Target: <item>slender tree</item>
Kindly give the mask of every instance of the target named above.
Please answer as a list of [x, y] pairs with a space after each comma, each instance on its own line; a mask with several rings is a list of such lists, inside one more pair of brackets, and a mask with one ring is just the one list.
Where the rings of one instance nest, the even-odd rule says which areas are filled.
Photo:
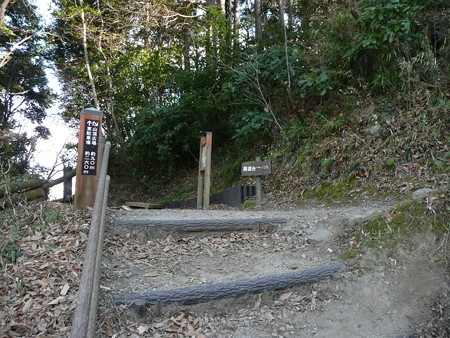
[[239, 4], [239, 0], [234, 0], [233, 5], [233, 35], [234, 39], [233, 40], [233, 48], [235, 52], [237, 51], [240, 43], [240, 36], [239, 32], [240, 28], [240, 14], [239, 12], [240, 8]]
[[6, 11], [6, 9], [10, 1], [11, 0], [3, 0], [0, 4], [0, 27], [3, 29], [4, 20]]
[[255, 38], [258, 43], [262, 40], [262, 22], [261, 18], [262, 14], [262, 0], [255, 0], [254, 8], [255, 22]]

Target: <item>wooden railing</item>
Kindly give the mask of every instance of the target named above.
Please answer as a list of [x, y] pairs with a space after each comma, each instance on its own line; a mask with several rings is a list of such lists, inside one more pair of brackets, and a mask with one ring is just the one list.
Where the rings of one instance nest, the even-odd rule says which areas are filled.
[[82, 272], [77, 299], [77, 303], [72, 324], [71, 338], [83, 338], [95, 336], [98, 299], [101, 273], [101, 259], [104, 235], [106, 216], [108, 193], [110, 178], [107, 174], [109, 154], [111, 145], [110, 142], [106, 142], [102, 158], [97, 189], [87, 244]]

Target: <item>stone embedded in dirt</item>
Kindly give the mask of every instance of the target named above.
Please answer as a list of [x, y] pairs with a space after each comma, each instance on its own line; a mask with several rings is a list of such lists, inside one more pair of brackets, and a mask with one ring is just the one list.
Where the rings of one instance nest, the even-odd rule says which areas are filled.
[[298, 231], [298, 230], [294, 228], [296, 227], [290, 226], [286, 227], [284, 227], [281, 229], [281, 233], [286, 236], [293, 235]]
[[316, 229], [312, 234], [308, 236], [308, 240], [311, 241], [321, 242], [322, 241], [327, 241], [330, 239], [331, 235], [331, 234], [328, 230], [324, 229]]
[[422, 188], [417, 190], [412, 193], [412, 198], [418, 200], [416, 199], [420, 199], [426, 196], [431, 192], [433, 191], [433, 189], [427, 188]]

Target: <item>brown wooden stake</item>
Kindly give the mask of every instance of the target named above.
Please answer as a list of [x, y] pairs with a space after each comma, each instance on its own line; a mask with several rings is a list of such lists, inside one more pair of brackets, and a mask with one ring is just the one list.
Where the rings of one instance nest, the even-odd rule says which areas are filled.
[[102, 209], [104, 201], [104, 195], [108, 165], [109, 153], [111, 145], [110, 142], [107, 142], [104, 149], [102, 168], [99, 177], [99, 185], [95, 200], [92, 216], [88, 239], [85, 254], [82, 273], [77, 298], [77, 303], [75, 311], [70, 338], [86, 338], [89, 324], [91, 304], [95, 290], [94, 285], [94, 280], [100, 234], [100, 228], [102, 213]]
[[210, 189], [211, 169], [212, 147], [212, 132], [207, 132], [206, 137], [202, 137], [200, 143], [199, 169], [198, 178], [197, 203], [197, 209], [208, 209], [210, 200]]
[[78, 154], [76, 175], [75, 207], [79, 209], [83, 209], [89, 206], [92, 207], [94, 204], [98, 181], [99, 163], [98, 159], [99, 155], [98, 147], [101, 135], [102, 121], [102, 112], [94, 108], [87, 108], [82, 111], [80, 117], [80, 129], [78, 145]]
[[106, 179], [103, 197], [102, 213], [101, 217], [99, 233], [99, 239], [97, 249], [93, 287], [93, 292], [91, 302], [89, 320], [88, 330], [87, 337], [95, 337], [98, 299], [100, 290], [101, 272], [101, 265], [102, 253], [104, 238], [106, 218], [108, 195], [110, 180], [109, 174]]
[[211, 168], [212, 146], [212, 132], [208, 132], [206, 136], [206, 160], [205, 177], [204, 184], [203, 205], [203, 209], [207, 209], [209, 208], [210, 200], [210, 188], [211, 172]]
[[200, 142], [200, 147], [199, 164], [198, 179], [197, 200], [197, 209], [202, 209], [203, 205], [203, 198], [204, 176], [205, 172], [206, 152], [206, 137], [202, 136]]

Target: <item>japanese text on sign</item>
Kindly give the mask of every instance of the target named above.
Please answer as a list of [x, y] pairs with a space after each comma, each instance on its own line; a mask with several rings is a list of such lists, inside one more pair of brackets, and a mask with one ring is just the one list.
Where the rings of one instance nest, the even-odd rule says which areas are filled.
[[270, 166], [268, 165], [265, 165], [261, 166], [243, 166], [243, 171], [246, 172], [256, 172], [258, 170], [269, 170], [270, 168]]
[[96, 175], [97, 163], [98, 145], [100, 134], [100, 120], [94, 120], [86, 119], [85, 125], [85, 129], [83, 147], [83, 156], [82, 175]]
[[242, 163], [241, 172], [242, 176], [257, 176], [266, 175], [271, 173], [271, 161], [248, 161], [250, 162], [246, 162]]

